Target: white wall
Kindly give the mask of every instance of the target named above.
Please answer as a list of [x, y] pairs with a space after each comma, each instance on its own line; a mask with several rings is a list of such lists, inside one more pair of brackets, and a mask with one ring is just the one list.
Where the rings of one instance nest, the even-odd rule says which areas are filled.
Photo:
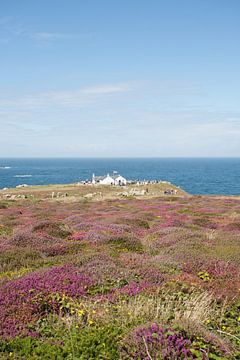
[[114, 183], [114, 179], [110, 176], [109, 175], [107, 176], [102, 180], [101, 179], [100, 184], [105, 185], [113, 185]]
[[115, 185], [119, 185], [119, 181], [121, 181], [121, 185], [122, 184], [126, 185], [126, 181], [127, 182], [125, 178], [121, 176], [118, 176], [115, 180]]

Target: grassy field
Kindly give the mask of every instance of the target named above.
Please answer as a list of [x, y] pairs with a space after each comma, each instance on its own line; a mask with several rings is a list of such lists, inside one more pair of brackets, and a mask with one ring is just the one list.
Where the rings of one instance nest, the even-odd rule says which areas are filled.
[[[167, 189], [176, 189], [173, 185], [161, 184], [138, 187], [147, 191], [143, 196], [133, 196], [131, 190], [134, 186], [124, 189], [72, 185], [24, 188], [0, 192], [0, 359], [149, 359], [240, 359], [240, 199], [232, 197], [189, 196], [178, 188], [177, 196], [163, 195]], [[128, 192], [128, 196], [121, 195], [123, 191]]]

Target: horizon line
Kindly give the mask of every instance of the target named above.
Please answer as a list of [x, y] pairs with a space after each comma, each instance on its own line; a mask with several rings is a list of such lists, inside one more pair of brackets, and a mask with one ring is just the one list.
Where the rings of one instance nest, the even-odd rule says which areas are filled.
[[73, 156], [63, 157], [65, 156], [59, 157], [61, 156], [35, 156], [31, 157], [27, 156], [20, 156], [22, 157], [17, 156], [13, 156], [7, 157], [9, 156], [5, 157], [0, 157], [0, 159], [87, 159], [95, 159], [93, 160], [102, 159], [240, 159], [240, 156], [208, 156], [210, 157], [202, 156], [133, 156], [129, 157], [125, 156], [107, 157], [103, 156], [101, 157], [87, 156], [83, 157]]

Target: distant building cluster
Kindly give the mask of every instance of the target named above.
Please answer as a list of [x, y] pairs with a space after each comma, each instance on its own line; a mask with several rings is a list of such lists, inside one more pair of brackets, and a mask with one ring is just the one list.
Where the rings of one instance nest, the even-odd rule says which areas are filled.
[[92, 184], [109, 185], [121, 186], [125, 186], [127, 184], [127, 180], [122, 176], [119, 174], [115, 174], [111, 175], [107, 174], [106, 176], [95, 176], [95, 174], [93, 174], [92, 179]]
[[[91, 180], [81, 181], [80, 180], [79, 184], [90, 185], [105, 185], [116, 186], [137, 185], [137, 186], [144, 185], [157, 184], [159, 183], [171, 185], [171, 183], [167, 181], [153, 180], [127, 180], [126, 178], [114, 171], [110, 176], [109, 172], [107, 175], [100, 176], [96, 176], [93, 172], [92, 178]], [[173, 195], [177, 193], [177, 190], [172, 189], [168, 189], [164, 191], [164, 194], [169, 195]]]

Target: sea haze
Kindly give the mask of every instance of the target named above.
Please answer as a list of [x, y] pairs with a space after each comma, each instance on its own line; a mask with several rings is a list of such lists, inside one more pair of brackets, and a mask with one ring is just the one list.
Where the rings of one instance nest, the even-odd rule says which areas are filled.
[[52, 159], [42, 159], [2, 158], [0, 161], [0, 188], [9, 187], [14, 187], [20, 184], [37, 185], [64, 183], [72, 183], [91, 178], [93, 172], [97, 175], [105, 174], [117, 171], [128, 179], [153, 180], [167, 180], [181, 187], [191, 194], [215, 194], [236, 195], [240, 195], [240, 158], [114, 158], [82, 158], [62, 159], [58, 158]]

